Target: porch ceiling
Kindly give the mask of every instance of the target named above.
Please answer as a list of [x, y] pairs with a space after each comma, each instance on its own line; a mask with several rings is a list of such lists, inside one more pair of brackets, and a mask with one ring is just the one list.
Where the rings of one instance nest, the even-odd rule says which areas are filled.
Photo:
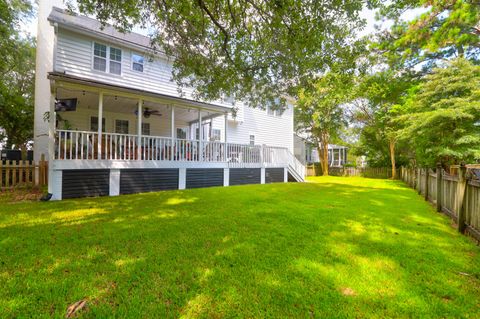
[[232, 107], [226, 107], [213, 103], [202, 102], [180, 97], [167, 95], [144, 90], [134, 89], [122, 86], [113, 85], [94, 80], [79, 77], [57, 72], [49, 72], [48, 77], [51, 81], [51, 89], [54, 90], [61, 88], [84, 91], [95, 92], [95, 93], [102, 92], [106, 95], [130, 97], [134, 99], [142, 98], [145, 101], [150, 101], [161, 104], [163, 103], [185, 108], [200, 109], [212, 113], [219, 113], [224, 114], [232, 111]]
[[[77, 109], [85, 109], [98, 110], [98, 102], [99, 94], [95, 92], [62, 88], [58, 88], [56, 92], [56, 97], [59, 99], [77, 98]], [[109, 95], [104, 95], [103, 106], [104, 112], [108, 112], [128, 114], [135, 114], [137, 107], [138, 100], [121, 96]], [[147, 108], [158, 111], [158, 115], [151, 115], [152, 118], [167, 119], [171, 119], [171, 113], [170, 106], [166, 103], [155, 103], [151, 101], [143, 101], [143, 109]], [[175, 119], [187, 122], [197, 121], [198, 117], [198, 108], [179, 107], [175, 106]], [[219, 116], [223, 115], [223, 113], [206, 110], [202, 110], [201, 113], [203, 118]]]

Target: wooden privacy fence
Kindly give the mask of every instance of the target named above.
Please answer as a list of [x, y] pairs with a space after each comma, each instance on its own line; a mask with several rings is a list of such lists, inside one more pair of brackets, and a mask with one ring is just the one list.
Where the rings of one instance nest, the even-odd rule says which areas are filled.
[[[329, 167], [329, 175], [336, 176], [354, 176], [370, 178], [381, 178], [383, 179], [392, 177], [392, 169], [387, 167], [378, 168], [374, 167], [357, 168], [351, 167]], [[322, 171], [320, 165], [314, 164], [316, 165], [311, 164], [306, 167], [307, 171], [307, 176], [315, 176], [322, 175]], [[401, 169], [397, 169], [397, 178], [399, 175]]]
[[43, 186], [48, 184], [48, 162], [42, 158], [40, 161], [36, 162], [30, 161], [0, 161], [0, 188], [8, 188], [22, 185], [28, 185]]
[[449, 174], [439, 167], [435, 170], [422, 168], [401, 168], [401, 179], [406, 182], [409, 186], [415, 189], [430, 202], [435, 204], [438, 212], [442, 212], [451, 217], [457, 224], [458, 230], [463, 233], [466, 231], [478, 240], [480, 240], [480, 181], [469, 166], [459, 166], [450, 171], [456, 172], [456, 175]]

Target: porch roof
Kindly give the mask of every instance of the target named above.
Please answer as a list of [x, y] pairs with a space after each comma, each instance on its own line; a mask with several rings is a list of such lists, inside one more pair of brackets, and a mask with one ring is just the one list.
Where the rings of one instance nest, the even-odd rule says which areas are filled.
[[65, 86], [64, 83], [73, 88], [88, 90], [92, 90], [105, 92], [106, 94], [121, 95], [128, 97], [136, 97], [155, 102], [163, 102], [167, 101], [183, 107], [192, 107], [216, 112], [227, 113], [232, 111], [232, 108], [184, 98], [167, 95], [145, 90], [137, 89], [116, 85], [109, 84], [99, 81], [84, 78], [66, 74], [67, 73], [53, 72], [49, 72], [48, 79], [55, 82], [53, 85], [60, 87]]

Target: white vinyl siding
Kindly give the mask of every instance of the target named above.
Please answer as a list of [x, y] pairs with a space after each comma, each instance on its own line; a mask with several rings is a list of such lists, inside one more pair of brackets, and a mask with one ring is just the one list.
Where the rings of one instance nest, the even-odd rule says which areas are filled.
[[[96, 40], [92, 37], [67, 30], [60, 27], [57, 36], [57, 47], [54, 64], [54, 71], [60, 72], [64, 72], [68, 75], [76, 76], [109, 84], [147, 91], [178, 97], [182, 97], [178, 90], [178, 86], [172, 79], [172, 75], [173, 63], [166, 58], [160, 55], [154, 55], [150, 58], [146, 59], [147, 51], [143, 55], [143, 72], [134, 70], [133, 55], [140, 55], [143, 53], [126, 47], [119, 46], [118, 43], [101, 41]], [[94, 70], [94, 42], [105, 45], [107, 49], [106, 71]], [[121, 49], [121, 61], [113, 61], [116, 66], [120, 65], [121, 70], [121, 74], [117, 76], [113, 76], [108, 72], [110, 56], [108, 49], [110, 47]], [[193, 99], [193, 90], [188, 88], [183, 88], [184, 98]], [[232, 107], [231, 104], [221, 101], [215, 101], [214, 104]], [[240, 106], [238, 114], [237, 120], [242, 121], [243, 111]], [[240, 105], [237, 101], [236, 106]]]

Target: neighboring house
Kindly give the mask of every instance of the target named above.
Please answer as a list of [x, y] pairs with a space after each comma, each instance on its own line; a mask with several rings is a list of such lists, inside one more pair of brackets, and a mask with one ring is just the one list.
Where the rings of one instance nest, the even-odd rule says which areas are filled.
[[[317, 147], [312, 143], [305, 138], [294, 133], [294, 154], [297, 159], [303, 163], [319, 163], [320, 160]], [[328, 159], [330, 167], [343, 167], [347, 163], [348, 157], [348, 148], [340, 145], [328, 144]]]
[[[231, 98], [212, 102], [196, 101], [188, 89], [181, 96], [175, 83], [171, 81], [172, 62], [163, 53], [151, 51], [149, 38], [135, 33], [124, 34], [107, 25], [103, 30], [98, 21], [84, 16], [73, 15], [51, 5], [62, 5], [60, 0], [40, 1], [37, 52], [35, 111], [35, 158], [39, 158], [41, 154], [49, 154], [49, 191], [55, 199], [86, 196], [111, 195], [158, 190], [257, 183], [282, 182], [289, 180], [303, 181], [305, 168], [293, 155], [293, 100], [284, 111], [253, 109]], [[45, 114], [52, 114], [49, 122], [44, 120]]]

